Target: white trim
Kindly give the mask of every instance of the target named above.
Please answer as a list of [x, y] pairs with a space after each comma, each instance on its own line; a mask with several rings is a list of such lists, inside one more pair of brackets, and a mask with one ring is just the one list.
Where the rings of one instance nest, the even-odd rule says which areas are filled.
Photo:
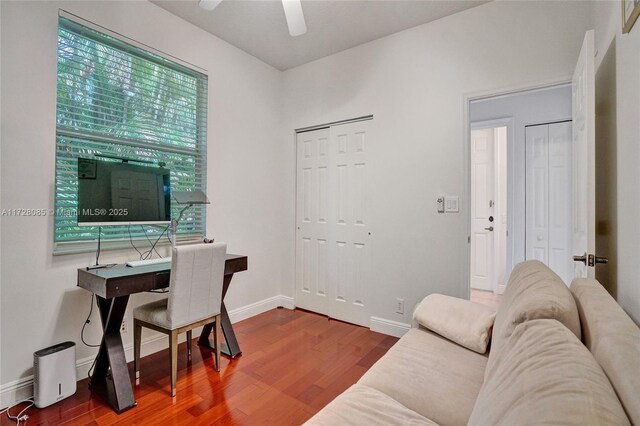
[[516, 85], [504, 87], [465, 93], [462, 97], [467, 101], [465, 110], [468, 112], [468, 102], [506, 96], [523, 92], [530, 92], [564, 86], [571, 84], [572, 79], [572, 75], [566, 75], [566, 76], [559, 78], [543, 80], [529, 84]]
[[289, 309], [294, 309], [294, 303], [292, 297], [281, 295], [277, 295], [233, 310], [229, 312], [229, 316], [232, 323], [235, 323], [255, 316], [275, 308], [282, 307]]
[[377, 317], [372, 316], [370, 320], [370, 330], [376, 332], [397, 337], [401, 337], [410, 330], [411, 326], [410, 324], [403, 323], [395, 321]]
[[[282, 295], [278, 295], [245, 306], [234, 309], [229, 312], [229, 316], [232, 323], [235, 323], [247, 319], [275, 308], [282, 307], [289, 309], [294, 309], [294, 302], [292, 297]], [[33, 375], [32, 375], [4, 384], [0, 385], [0, 407], [4, 408], [16, 402], [33, 396]], [[167, 336], [159, 333], [155, 333], [141, 341], [141, 355], [146, 356], [168, 348]], [[77, 379], [81, 380], [86, 378], [89, 370], [93, 364], [95, 356], [91, 356], [85, 358], [76, 360], [76, 369]], [[127, 362], [133, 361], [133, 344], [129, 344], [124, 347], [125, 355]], [[198, 334], [200, 329], [195, 329], [194, 335]], [[184, 342], [185, 336], [183, 335], [179, 342]]]
[[33, 375], [28, 377], [19, 379], [0, 386], [0, 407], [3, 409], [16, 402], [33, 396]]
[[[33, 375], [7, 383], [0, 386], [0, 407], [4, 408], [16, 402], [33, 396]], [[141, 355], [145, 356], [156, 352], [168, 348], [168, 344], [165, 335], [159, 333], [142, 340], [141, 348]], [[76, 376], [78, 381], [87, 378], [88, 372], [93, 364], [95, 356], [92, 356], [76, 360]], [[133, 360], [133, 343], [124, 347], [127, 362]]]

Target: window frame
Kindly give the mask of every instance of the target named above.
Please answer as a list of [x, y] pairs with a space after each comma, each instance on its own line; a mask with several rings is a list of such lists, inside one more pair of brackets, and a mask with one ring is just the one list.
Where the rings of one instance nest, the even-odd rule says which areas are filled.
[[[64, 138], [76, 138], [78, 145], [92, 152], [99, 151], [100, 143], [116, 151], [136, 149], [136, 155], [128, 158], [147, 158], [138, 152], [151, 153], [149, 158], [162, 155], [180, 157], [177, 164], [181, 167], [191, 164], [194, 174], [188, 183], [181, 182], [181, 191], [186, 185], [189, 189], [206, 191], [207, 181], [207, 142], [208, 76], [205, 70], [65, 11], [59, 8], [56, 36], [56, 57], [58, 62], [60, 57], [59, 38], [61, 29], [106, 44], [104, 40], [95, 38], [94, 31], [110, 41], [108, 45], [114, 49], [155, 63], [160, 66], [196, 79], [195, 94], [195, 135], [193, 147], [184, 146], [174, 143], [161, 144], [162, 137], [152, 141], [137, 140], [129, 138], [102, 134], [86, 129], [74, 129], [59, 123], [59, 71], [56, 67], [56, 160], [54, 184], [53, 255], [94, 252], [98, 238], [97, 227], [86, 227], [87, 233], [95, 232], [95, 237], [83, 237], [75, 239], [61, 239], [66, 234], [80, 233], [77, 226], [68, 225], [69, 206], [60, 204], [64, 199], [65, 184], [72, 182], [73, 178], [60, 178], [62, 164], [66, 161], [67, 170], [76, 157], [101, 158], [72, 151], [71, 144], [63, 144]], [[169, 245], [169, 239], [157, 231], [169, 232], [170, 226], [162, 225], [145, 225], [145, 229], [133, 228], [139, 225], [121, 225], [102, 227], [101, 248], [106, 250], [130, 248], [133, 241], [139, 249], [149, 250], [149, 241], [154, 241], [159, 237], [158, 246]], [[204, 206], [195, 206], [187, 211], [191, 215], [182, 230], [178, 225], [177, 242], [199, 241], [206, 233], [206, 211]], [[175, 204], [172, 199], [172, 218], [183, 206]], [[174, 171], [169, 163], [172, 180], [172, 191], [175, 183]], [[75, 198], [71, 197], [69, 203], [77, 202], [77, 194]], [[61, 147], [67, 150], [61, 156]], [[73, 26], [73, 30], [68, 29], [69, 25]], [[68, 216], [65, 224], [64, 215]]]

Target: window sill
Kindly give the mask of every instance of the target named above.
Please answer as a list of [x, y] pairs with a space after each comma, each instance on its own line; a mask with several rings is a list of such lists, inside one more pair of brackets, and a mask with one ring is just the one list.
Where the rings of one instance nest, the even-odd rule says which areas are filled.
[[[55, 256], [86, 253], [94, 253], [97, 249], [97, 240], [92, 241], [70, 242], [55, 242], [53, 248], [52, 254]], [[102, 240], [100, 244], [101, 246], [101, 251], [107, 251], [127, 249], [133, 249], [129, 239], [119, 239], [117, 240]], [[177, 244], [185, 244], [198, 242], [202, 241], [203, 236], [196, 234], [189, 234], [185, 235], [178, 235]], [[150, 246], [147, 239], [135, 239], [134, 243], [138, 249], [148, 250]], [[170, 245], [166, 238], [162, 238], [155, 247], [165, 247]]]

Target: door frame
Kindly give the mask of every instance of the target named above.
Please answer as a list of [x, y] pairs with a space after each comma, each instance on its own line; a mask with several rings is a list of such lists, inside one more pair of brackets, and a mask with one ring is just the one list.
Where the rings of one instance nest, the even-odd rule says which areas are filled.
[[[471, 197], [470, 199], [471, 179], [470, 169], [471, 165], [471, 141], [470, 137], [471, 131], [493, 128], [507, 127], [507, 177], [507, 223], [506, 266], [507, 270], [512, 270], [512, 256], [513, 217], [513, 197], [510, 192], [513, 188], [512, 181], [514, 177], [511, 167], [513, 167], [513, 162], [509, 154], [513, 154], [513, 150], [509, 150], [509, 146], [513, 144], [514, 121], [512, 117], [506, 117], [497, 119], [473, 122], [469, 123], [469, 142], [468, 146], [469, 150], [469, 164], [467, 172], [469, 175], [469, 216], [468, 224], [469, 230], [468, 234], [471, 235]], [[499, 286], [494, 282], [491, 289], [495, 293], [502, 294], [506, 286]], [[470, 275], [471, 269], [470, 265], [471, 259], [471, 243], [469, 239], [469, 288], [471, 288]], [[494, 184], [495, 182], [495, 150], [494, 152]], [[494, 279], [496, 276], [496, 271], [494, 268]], [[495, 253], [495, 243], [494, 245], [494, 255]]]
[[[463, 157], [463, 188], [462, 195], [468, 207], [470, 204], [471, 180], [471, 128], [469, 112], [471, 102], [502, 96], [507, 96], [524, 92], [551, 88], [572, 83], [572, 73], [559, 78], [540, 80], [540, 81], [485, 90], [463, 93], [463, 109], [462, 113], [463, 129], [462, 145]], [[467, 207], [465, 215], [465, 225], [466, 237], [461, 243], [465, 245], [460, 252], [464, 254], [466, 261], [463, 265], [467, 292], [466, 298], [470, 299], [471, 292], [470, 281], [470, 272], [471, 252], [470, 248], [471, 222], [471, 210]], [[513, 148], [507, 145], [508, 176], [513, 176], [514, 158]], [[509, 272], [513, 269], [513, 245], [509, 246], [508, 240], [508, 246], [507, 268]], [[513, 202], [513, 185], [509, 186], [508, 181], [507, 196], [509, 203]], [[508, 218], [508, 227], [511, 236], [513, 230], [509, 228], [513, 215]], [[508, 205], [509, 211], [513, 211], [512, 206]]]

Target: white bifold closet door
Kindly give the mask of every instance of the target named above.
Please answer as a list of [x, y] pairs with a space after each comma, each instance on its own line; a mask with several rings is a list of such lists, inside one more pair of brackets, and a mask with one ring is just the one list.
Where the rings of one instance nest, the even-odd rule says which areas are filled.
[[526, 259], [536, 259], [546, 264], [569, 285], [573, 277], [572, 242], [572, 122], [560, 122], [526, 127], [526, 231], [525, 235]]
[[367, 153], [368, 147], [368, 128], [371, 120], [367, 120], [333, 126], [317, 130], [299, 133], [297, 137], [296, 273], [295, 303], [297, 307], [328, 315], [333, 318], [368, 327], [370, 322], [369, 306], [371, 262], [371, 236], [369, 230], [369, 201]]

